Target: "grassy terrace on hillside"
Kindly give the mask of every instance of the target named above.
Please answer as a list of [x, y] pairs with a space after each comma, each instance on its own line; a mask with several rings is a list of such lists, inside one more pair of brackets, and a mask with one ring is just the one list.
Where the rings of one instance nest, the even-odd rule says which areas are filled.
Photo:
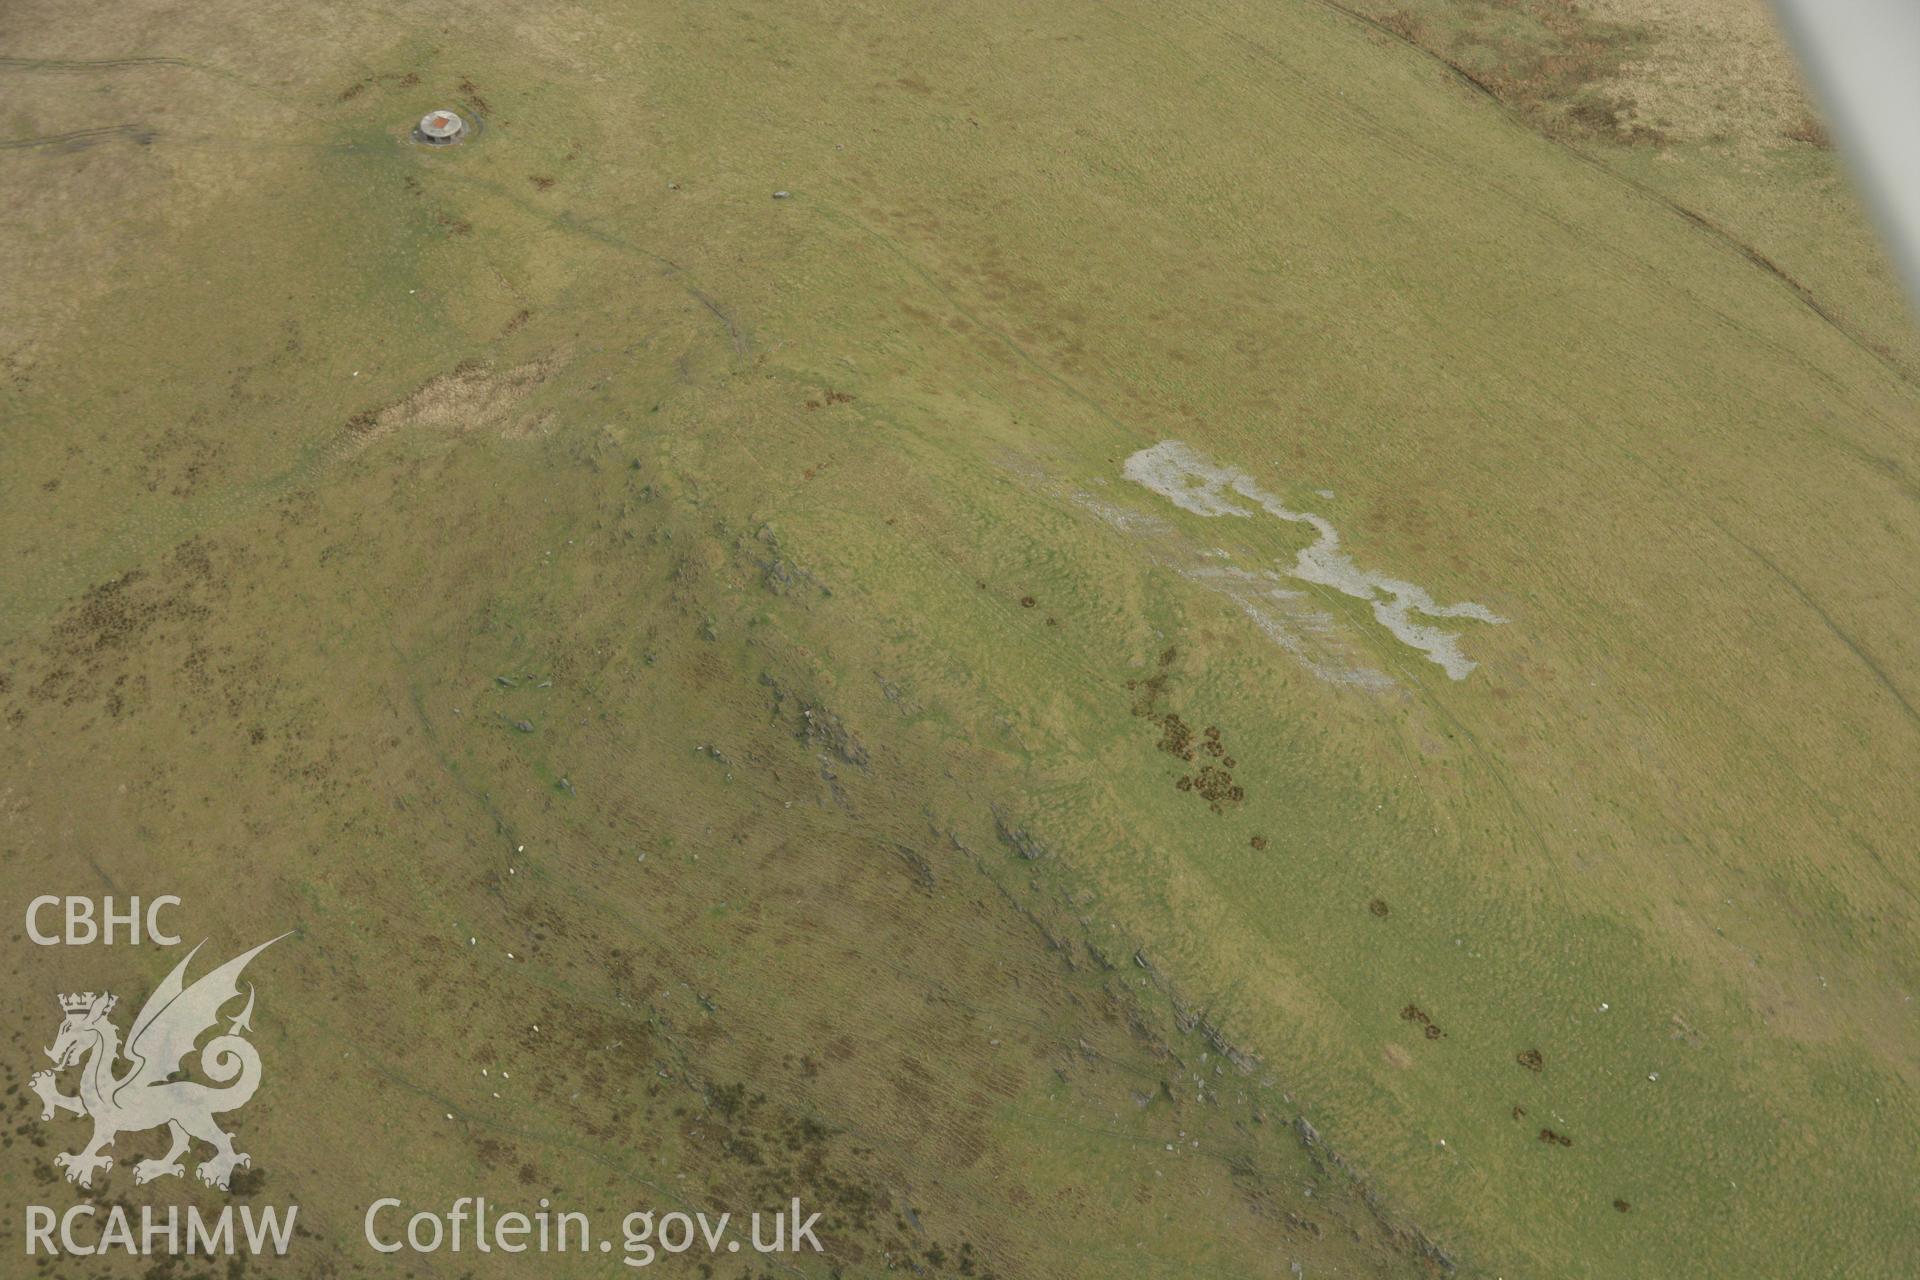
[[[1838, 325], [1720, 236], [1477, 92], [1417, 48], [1322, 4], [576, 6], [482, 3], [366, 14], [274, 4], [86, 13], [35, 2], [0, 15], [0, 266], [0, 721], [0, 871], [10, 903], [44, 892], [177, 893], [226, 954], [297, 926], [261, 966], [262, 1094], [243, 1116], [264, 1197], [303, 1205], [294, 1274], [391, 1274], [357, 1242], [371, 1195], [742, 1208], [796, 1194], [830, 1207], [829, 1254], [799, 1274], [1286, 1276], [1290, 1274], [1901, 1275], [1920, 1248], [1914, 860], [1920, 765], [1920, 403], [1883, 316]], [[1454, 681], [1349, 596], [1287, 575], [1313, 531], [1287, 519], [1200, 516], [1125, 478], [1128, 457], [1171, 438], [1333, 525], [1355, 564], [1506, 619], [1442, 621], [1478, 668]], [[160, 952], [54, 953], [16, 940], [7, 1018], [21, 1079], [52, 1032], [55, 990], [151, 985], [173, 962]], [[18, 1094], [0, 1182], [14, 1202], [65, 1197], [33, 1098]], [[1168, 716], [1231, 756], [1239, 798], [1198, 795]], [[486, 122], [470, 144], [428, 152], [404, 140], [422, 110], [447, 103]], [[1280, 572], [1276, 639], [1218, 574]]]

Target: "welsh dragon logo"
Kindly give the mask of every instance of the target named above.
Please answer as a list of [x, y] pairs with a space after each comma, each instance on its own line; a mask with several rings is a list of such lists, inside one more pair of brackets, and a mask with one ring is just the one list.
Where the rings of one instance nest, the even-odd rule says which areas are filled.
[[[171, 971], [140, 1009], [125, 1040], [126, 1070], [115, 1072], [123, 1051], [119, 1030], [110, 1019], [118, 997], [90, 992], [64, 995], [59, 999], [65, 1016], [53, 1046], [45, 1051], [56, 1067], [36, 1073], [28, 1083], [44, 1104], [43, 1121], [62, 1111], [93, 1118], [93, 1139], [78, 1152], [57, 1154], [53, 1161], [71, 1183], [90, 1188], [95, 1171], [111, 1170], [113, 1159], [104, 1153], [120, 1134], [167, 1126], [172, 1145], [162, 1158], [141, 1160], [135, 1167], [136, 1184], [185, 1173], [180, 1160], [195, 1139], [213, 1147], [215, 1153], [197, 1166], [196, 1177], [207, 1185], [227, 1190], [234, 1168], [252, 1164], [212, 1117], [244, 1107], [258, 1088], [261, 1070], [258, 1052], [242, 1035], [250, 1030], [255, 996], [249, 983], [246, 1004], [226, 1029], [199, 1049], [200, 1070], [220, 1088], [176, 1077], [202, 1034], [217, 1025], [221, 1009], [239, 996], [239, 976], [247, 964], [280, 937], [264, 942], [186, 986], [185, 973], [200, 943]], [[61, 1094], [55, 1073], [81, 1065], [78, 1095]]]

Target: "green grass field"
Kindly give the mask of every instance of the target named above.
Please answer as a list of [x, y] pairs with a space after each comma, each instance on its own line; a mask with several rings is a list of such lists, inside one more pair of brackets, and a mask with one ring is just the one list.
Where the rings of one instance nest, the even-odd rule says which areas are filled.
[[[242, 1195], [303, 1206], [295, 1254], [247, 1275], [623, 1274], [607, 1259], [382, 1258], [359, 1241], [373, 1196], [727, 1209], [803, 1199], [826, 1210], [826, 1254], [772, 1274], [1038, 1276], [1891, 1276], [1920, 1258], [1920, 1030], [1915, 831], [1920, 828], [1920, 349], [1827, 150], [1575, 130], [1588, 82], [1490, 95], [1447, 66], [1536, 36], [1526, 16], [1430, 4], [1384, 28], [1322, 3], [637, 6], [129, 7], [84, 13], [34, 0], [0, 14], [0, 720], [0, 908], [13, 913], [1, 1250], [20, 1249], [20, 1205], [78, 1200], [50, 1160], [82, 1133], [26, 1092], [68, 990], [113, 989], [133, 1006], [176, 953], [31, 946], [19, 922], [35, 894], [179, 894], [184, 932], [223, 956], [296, 928], [256, 965], [264, 1087], [237, 1123], [256, 1164]], [[1127, 478], [1128, 459], [1169, 439], [1335, 530], [1352, 566], [1504, 619], [1428, 618], [1473, 666], [1456, 680], [1358, 598], [1296, 572], [1315, 530], [1262, 512], [1207, 516]], [[105, 1199], [223, 1202], [191, 1182], [132, 1187], [155, 1133], [123, 1142]], [[408, 126], [446, 104], [485, 124], [461, 147], [418, 147]], [[35, 1275], [198, 1275], [69, 1257]]]

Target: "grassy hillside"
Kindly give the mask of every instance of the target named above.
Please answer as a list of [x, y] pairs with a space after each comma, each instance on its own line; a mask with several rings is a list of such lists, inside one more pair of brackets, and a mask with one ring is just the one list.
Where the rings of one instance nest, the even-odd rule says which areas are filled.
[[[1840, 324], [1735, 243], [1468, 84], [1416, 44], [1322, 4], [561, 7], [488, 1], [467, 8], [147, 7], [88, 16], [30, 3], [2, 16], [0, 435], [0, 876], [13, 910], [37, 893], [181, 894], [183, 923], [224, 955], [296, 927], [257, 967], [266, 1087], [241, 1119], [257, 1198], [303, 1205], [292, 1274], [407, 1274], [359, 1245], [359, 1215], [373, 1195], [741, 1208], [795, 1194], [828, 1207], [829, 1253], [800, 1274], [1069, 1275], [1902, 1275], [1919, 1247], [1914, 929], [1920, 754], [1920, 406], [1887, 319]], [[74, 1199], [49, 1162], [78, 1124], [43, 1125], [23, 1083], [57, 1024], [56, 991], [112, 987], [133, 1005], [175, 953], [41, 948], [14, 939], [7, 1011], [20, 1087], [0, 1177], [10, 1204]], [[1393, 616], [1340, 588], [1358, 574], [1501, 618]], [[469, 144], [431, 152], [406, 140], [421, 111], [449, 103], [485, 123]], [[1187, 479], [1146, 485], [1136, 455], [1184, 441]], [[132, 1186], [122, 1150], [109, 1193], [133, 1203], [216, 1193]], [[510, 1260], [461, 1258], [476, 1276], [520, 1274]]]

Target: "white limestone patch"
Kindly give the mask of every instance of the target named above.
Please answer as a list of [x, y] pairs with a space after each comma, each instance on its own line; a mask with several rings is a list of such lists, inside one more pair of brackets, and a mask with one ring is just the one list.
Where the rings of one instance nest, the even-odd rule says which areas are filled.
[[1277, 519], [1306, 524], [1316, 532], [1315, 543], [1299, 552], [1290, 577], [1334, 589], [1371, 604], [1375, 618], [1403, 643], [1419, 651], [1456, 681], [1465, 679], [1478, 665], [1461, 652], [1458, 634], [1414, 619], [1415, 613], [1430, 619], [1465, 618], [1498, 625], [1507, 621], [1480, 605], [1468, 602], [1439, 606], [1427, 591], [1417, 585], [1360, 569], [1340, 547], [1339, 535], [1330, 522], [1315, 513], [1293, 511], [1244, 472], [1216, 464], [1181, 441], [1170, 440], [1132, 454], [1123, 465], [1123, 476], [1196, 515], [1253, 517], [1249, 502]]

